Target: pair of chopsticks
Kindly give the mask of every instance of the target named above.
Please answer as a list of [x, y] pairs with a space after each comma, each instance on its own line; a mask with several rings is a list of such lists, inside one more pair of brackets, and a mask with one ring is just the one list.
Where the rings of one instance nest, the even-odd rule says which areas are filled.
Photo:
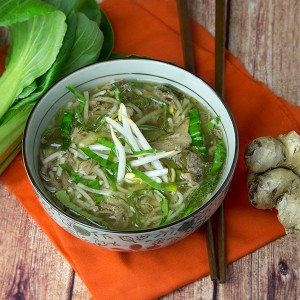
[[[223, 202], [216, 213], [218, 221], [217, 230], [218, 259], [216, 258], [214, 237], [211, 218], [206, 222], [206, 239], [210, 268], [210, 275], [212, 280], [222, 283], [226, 282], [226, 271], [225, 248], [224, 213], [224, 205]], [[225, 38], [226, 0], [216, 0], [215, 33], [215, 90], [222, 100], [224, 96], [224, 71], [225, 49]], [[190, 26], [190, 19], [189, 17], [187, 0], [177, 0], [182, 44], [184, 57], [184, 65], [187, 70], [195, 74], [195, 65], [192, 44], [192, 34]]]

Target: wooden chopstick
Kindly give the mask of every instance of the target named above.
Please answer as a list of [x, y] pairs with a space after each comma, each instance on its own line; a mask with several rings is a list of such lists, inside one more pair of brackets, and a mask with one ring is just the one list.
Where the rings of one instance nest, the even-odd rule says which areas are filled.
[[187, 0], [177, 0], [177, 4], [179, 17], [180, 29], [183, 52], [184, 60], [184, 68], [194, 74], [196, 73], [195, 68], [194, 56], [192, 42], [192, 34], [190, 26], [190, 20], [188, 10]]
[[[226, 30], [225, 26], [226, 12], [226, 0], [216, 0], [216, 5], [215, 10], [216, 14], [215, 19], [215, 90], [222, 100], [224, 96], [224, 84], [225, 52], [225, 38]], [[226, 280], [226, 270], [225, 247], [225, 240], [224, 207], [224, 203], [222, 203], [217, 212], [218, 222], [218, 258], [219, 280], [220, 283], [224, 283]]]
[[[194, 56], [192, 44], [192, 35], [190, 25], [190, 21], [187, 2], [186, 0], [177, 0], [177, 4], [179, 17], [181, 36], [182, 45], [183, 49], [184, 61], [184, 65], [187, 70], [194, 74], [196, 73], [195, 68]], [[211, 280], [216, 281], [218, 280], [218, 271], [215, 251], [214, 238], [212, 227], [211, 219], [209, 219], [206, 224], [206, 240], [208, 256], [209, 259], [210, 273]]]

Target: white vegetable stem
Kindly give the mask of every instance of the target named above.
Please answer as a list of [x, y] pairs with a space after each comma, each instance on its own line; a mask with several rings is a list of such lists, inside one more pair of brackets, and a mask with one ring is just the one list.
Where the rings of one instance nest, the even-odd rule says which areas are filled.
[[[146, 157], [140, 158], [136, 160], [130, 162], [131, 166], [135, 167], [144, 165], [144, 164], [152, 162], [150, 163], [153, 163], [159, 161], [159, 159], [173, 156], [179, 153], [181, 151], [177, 151], [174, 150], [167, 152], [161, 152], [156, 154], [150, 155]], [[159, 170], [161, 170], [160, 168]]]
[[145, 174], [146, 175], [150, 177], [153, 177], [160, 176], [168, 174], [168, 170], [166, 167], [165, 169], [157, 170], [153, 170], [144, 172]]
[[[139, 151], [140, 149], [137, 142], [136, 141], [132, 132], [129, 124], [127, 120], [128, 118], [128, 116], [126, 108], [124, 104], [122, 103], [121, 102], [119, 112], [119, 116], [121, 119], [126, 135], [125, 137], [127, 138], [128, 143], [132, 146], [135, 151]], [[121, 116], [125, 116], [125, 118], [123, 117]]]
[[84, 96], [86, 100], [83, 112], [83, 118], [86, 123], [88, 120], [89, 103], [89, 93], [88, 91], [84, 91]]
[[125, 149], [119, 140], [116, 136], [112, 127], [111, 125], [110, 127], [111, 133], [113, 140], [115, 144], [116, 149], [116, 153], [119, 161], [118, 168], [117, 177], [117, 181], [119, 182], [123, 180], [125, 176], [126, 166], [126, 156]]
[[[133, 132], [136, 136], [139, 143], [142, 149], [143, 150], [147, 150], [152, 149], [152, 148], [138, 127], [130, 118], [123, 116], [123, 118], [126, 118]], [[156, 159], [151, 162], [154, 168], [157, 169], [163, 169], [163, 167], [159, 159]], [[166, 175], [163, 175], [163, 179], [166, 183], [168, 180], [168, 179]]]

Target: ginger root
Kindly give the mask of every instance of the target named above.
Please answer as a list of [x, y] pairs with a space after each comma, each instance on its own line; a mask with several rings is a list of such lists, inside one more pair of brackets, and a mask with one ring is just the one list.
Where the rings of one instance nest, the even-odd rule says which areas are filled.
[[244, 156], [246, 165], [248, 169], [247, 181], [249, 201], [255, 207], [261, 209], [269, 209], [276, 208], [278, 211], [278, 218], [285, 229], [286, 233], [300, 233], [300, 137], [294, 130], [287, 134], [278, 136], [277, 139], [272, 137], [261, 137], [256, 139], [247, 145]]

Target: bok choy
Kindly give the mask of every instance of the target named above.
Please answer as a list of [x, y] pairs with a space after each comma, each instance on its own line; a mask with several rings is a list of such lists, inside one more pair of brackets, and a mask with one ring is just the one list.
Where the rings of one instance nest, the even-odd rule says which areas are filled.
[[112, 29], [108, 19], [95, 0], [71, 0], [67, 1], [57, 0], [47, 0], [43, 1], [35, 0], [0, 0], [0, 25], [8, 28], [10, 35], [10, 43], [6, 60], [5, 70], [0, 78], [0, 138], [1, 142], [0, 151], [0, 175], [8, 164], [7, 159], [11, 160], [17, 154], [16, 147], [20, 143], [27, 119], [34, 105], [47, 90], [58, 80], [81, 67], [109, 58], [113, 47], [114, 38]]

